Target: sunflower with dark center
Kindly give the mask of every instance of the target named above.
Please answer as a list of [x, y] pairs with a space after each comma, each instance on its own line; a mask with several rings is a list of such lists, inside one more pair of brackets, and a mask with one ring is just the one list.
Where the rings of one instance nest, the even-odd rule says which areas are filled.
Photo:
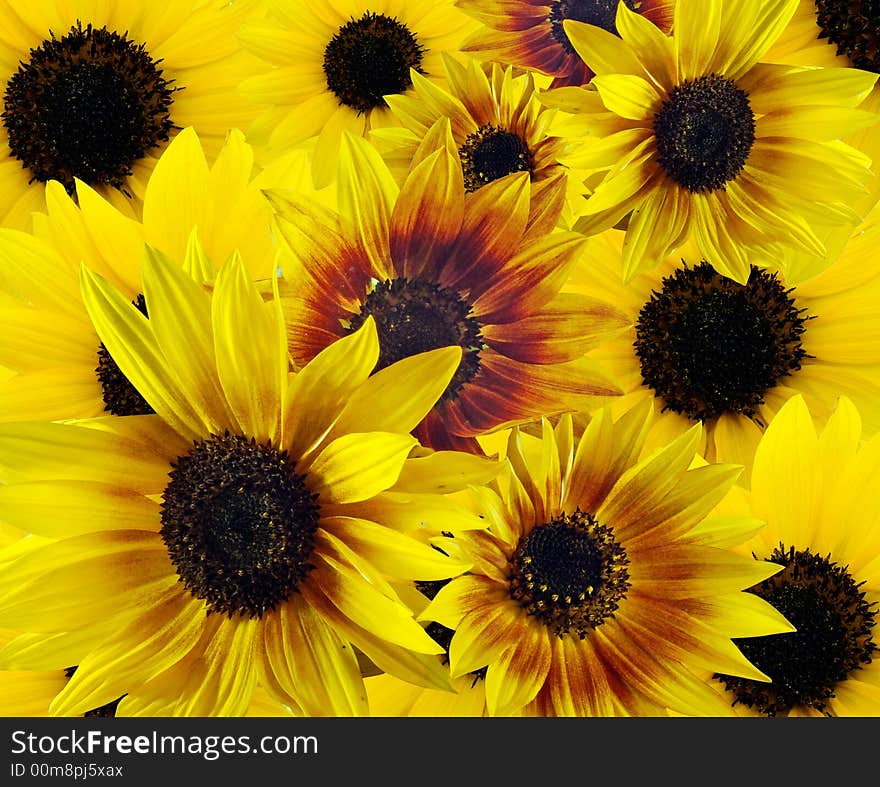
[[672, 254], [653, 269], [623, 284], [621, 261], [625, 232], [612, 229], [589, 239], [586, 257], [573, 269], [568, 286], [571, 291], [605, 299], [627, 315], [630, 327], [589, 354], [618, 379], [625, 394], [609, 402], [615, 412], [622, 412], [642, 399], [653, 399], [658, 412], [658, 437], [685, 432], [696, 420], [704, 423], [702, 454], [710, 460], [742, 463], [747, 469], [742, 479], [745, 484], [757, 442], [784, 402], [795, 393], [802, 394], [818, 417], [829, 415], [842, 391], [859, 406], [868, 435], [880, 430], [880, 350], [873, 338], [880, 325], [875, 299], [880, 297], [880, 277], [863, 263], [878, 241], [880, 211], [875, 210], [854, 233], [840, 255], [821, 274], [811, 275], [812, 259], [806, 255], [782, 257], [783, 267], [777, 270], [752, 266], [747, 283], [742, 284], [724, 276], [707, 261], [688, 255], [695, 263]]
[[[496, 62], [485, 70], [475, 60], [462, 64], [450, 57], [443, 57], [444, 86], [438, 87], [416, 73], [413, 78], [413, 90], [407, 94], [387, 97], [389, 107], [403, 128], [376, 129], [370, 135], [392, 169], [398, 182], [402, 182], [421, 146], [445, 144], [443, 139], [429, 137], [430, 130], [438, 131], [437, 121], [446, 117], [449, 122], [453, 145], [461, 164], [466, 192], [475, 192], [487, 184], [511, 174], [527, 172], [533, 193], [552, 190], [564, 197], [563, 220], [569, 221], [572, 205], [581, 202], [585, 172], [561, 165], [559, 158], [564, 154], [561, 141], [548, 133], [551, 113], [538, 101], [533, 73], [516, 74], [512, 66], [504, 67]], [[564, 192], [557, 192], [559, 182], [566, 184]]]
[[[701, 679], [703, 663], [724, 663], [739, 677], [763, 680], [767, 677], [731, 644], [744, 611], [761, 609], [761, 635], [791, 631], [791, 625], [767, 603], [742, 591], [782, 569], [718, 547], [723, 539], [718, 522], [706, 516], [730, 490], [741, 468], [728, 465], [692, 466], [699, 439], [699, 425], [654, 453], [642, 452], [653, 413], [647, 402], [615, 420], [608, 409], [597, 409], [584, 432], [576, 437], [570, 415], [562, 416], [554, 428], [543, 418], [540, 438], [513, 429], [507, 444], [508, 473], [491, 487], [473, 491], [474, 508], [485, 516], [489, 528], [432, 539], [434, 544], [456, 558], [474, 562], [470, 571], [442, 586], [419, 617], [454, 631], [447, 651], [453, 680], [485, 668], [485, 713], [495, 715], [570, 716], [663, 715], [666, 708], [688, 715], [724, 715], [730, 712], [717, 692]], [[725, 519], [733, 543], [746, 539], [753, 528], [748, 517]], [[434, 705], [442, 707], [443, 700], [434, 692]], [[688, 532], [703, 525], [699, 538]]]
[[844, 56], [854, 67], [874, 72], [880, 71], [880, 7], [872, 0], [808, 0], [802, 12], [806, 15], [812, 14], [819, 29], [818, 39], [834, 48], [836, 55]]
[[567, 231], [550, 232], [557, 222], [563, 194], [547, 189], [534, 193], [526, 172], [499, 179], [466, 194], [461, 166], [450, 142], [448, 120], [442, 117], [431, 132], [440, 140], [440, 148], [427, 150], [399, 189], [376, 149], [350, 134], [343, 145], [338, 183], [344, 214], [329, 215], [306, 204], [293, 204], [280, 192], [271, 193], [280, 235], [293, 257], [278, 285], [288, 329], [289, 348], [295, 363], [306, 363], [336, 338], [357, 329], [368, 318], [375, 320], [381, 345], [377, 376], [385, 364], [431, 348], [457, 345], [462, 353], [461, 363], [442, 397], [416, 432], [422, 442], [436, 448], [457, 446], [474, 451], [473, 439], [482, 432], [549, 413], [577, 409], [596, 394], [615, 395], [617, 386], [583, 353], [625, 326], [619, 314], [599, 299], [559, 292], [584, 245], [583, 237]]
[[79, 0], [60, 6], [51, 0], [36, 0], [25, 5], [11, 0], [1, 0], [0, 27], [13, 32], [0, 46], [3, 103], [0, 114], [0, 139], [7, 151], [0, 159], [0, 223], [23, 229], [31, 226], [31, 212], [46, 210], [45, 183], [57, 181], [74, 197], [83, 183], [99, 191], [130, 217], [139, 217], [146, 182], [162, 150], [180, 129], [194, 125], [215, 156], [230, 128], [246, 128], [256, 115], [256, 107], [236, 93], [238, 84], [254, 72], [253, 62], [242, 54], [234, 33], [240, 24], [259, 10], [258, 4], [246, 2], [227, 8], [198, 1], [178, 3], [167, 13], [142, 0], [115, 0], [99, 5]]
[[771, 49], [771, 62], [823, 66], [837, 66], [852, 67], [877, 73], [880, 69], [880, 9], [874, 0], [800, 0], [790, 23]]
[[693, 421], [713, 419], [727, 413], [736, 413], [755, 419], [767, 392], [801, 368], [801, 362], [808, 355], [802, 343], [808, 317], [781, 284], [777, 275], [753, 267], [747, 284], [742, 285], [717, 273], [708, 263], [702, 262], [694, 268], [684, 266], [662, 280], [662, 286], [641, 309], [636, 324], [635, 354], [639, 360], [643, 381], [664, 403], [664, 407], [686, 416]]
[[455, 0], [394, 0], [371, 5], [370, 0], [357, 0], [342, 7], [324, 3], [317, 5], [307, 0], [270, 0], [268, 18], [245, 25], [238, 34], [244, 46], [263, 61], [264, 72], [242, 83], [240, 92], [262, 107], [261, 116], [247, 135], [268, 158], [283, 154], [308, 139], [316, 138], [312, 172], [315, 186], [321, 188], [334, 181], [340, 142], [345, 131], [364, 136], [377, 127], [397, 124], [388, 109], [389, 97], [411, 93], [414, 77], [420, 75], [436, 84], [441, 84], [441, 54], [458, 54], [462, 40], [474, 24], [458, 9]]
[[58, 39], [50, 30], [51, 39], [31, 51], [28, 62], [22, 64], [6, 85], [2, 120], [7, 132], [11, 154], [31, 173], [31, 181], [45, 182], [51, 179], [60, 181], [71, 195], [75, 193], [75, 177], [93, 186], [108, 185], [129, 195], [124, 184], [132, 172], [132, 164], [167, 140], [174, 125], [169, 115], [176, 88], [169, 84], [143, 44], [136, 44], [115, 32], [78, 24]]
[[743, 653], [772, 680], [768, 682], [733, 677], [720, 670], [709, 681], [723, 688], [735, 711], [747, 715], [782, 716], [877, 716], [880, 687], [877, 623], [880, 581], [876, 557], [880, 548], [880, 488], [875, 480], [880, 444], [877, 438], [864, 439], [859, 412], [844, 395], [829, 419], [816, 419], [799, 395], [784, 405], [765, 432], [756, 452], [749, 499], [732, 509], [766, 520], [766, 526], [736, 550], [761, 562], [782, 566], [782, 571], [750, 588], [750, 594], [770, 604], [793, 624], [795, 631], [768, 637], [745, 636], [734, 640]]
[[[146, 324], [141, 264], [144, 255], [163, 254], [191, 272], [195, 280], [210, 282], [216, 275], [214, 264], [236, 251], [245, 256], [252, 279], [269, 279], [276, 264], [276, 251], [271, 230], [271, 209], [260, 188], [273, 182], [268, 169], [253, 179], [244, 176], [253, 166], [253, 152], [240, 131], [231, 133], [216, 162], [209, 167], [202, 142], [192, 127], [179, 132], [162, 153], [143, 194], [144, 216], [141, 222], [131, 221], [93, 188], [81, 183], [79, 205], [56, 181], [47, 186], [49, 213], [42, 216], [33, 233], [0, 228], [0, 257], [4, 274], [0, 286], [0, 330], [6, 338], [0, 345], [0, 365], [15, 373], [0, 381], [0, 420], [49, 420], [94, 417], [109, 414], [121, 416], [149, 414], [154, 411], [123, 373], [98, 336], [85, 308], [80, 288], [79, 268], [82, 261], [99, 271], [136, 302]], [[178, 341], [167, 353], [186, 352], [186, 346]], [[191, 194], [185, 205], [170, 195]]]
[[553, 128], [573, 146], [564, 162], [592, 169], [591, 190], [580, 207], [574, 228], [590, 236], [614, 226], [626, 227], [623, 274], [626, 281], [655, 265], [692, 238], [698, 253], [721, 273], [745, 285], [753, 264], [768, 265], [783, 252], [812, 254], [819, 266], [833, 251], [824, 240], [834, 228], [848, 233], [862, 216], [851, 206], [866, 190], [872, 176], [869, 157], [841, 139], [876, 122], [876, 114], [859, 109], [878, 76], [856, 69], [785, 67], [760, 61], [790, 20], [798, 0], [756, 3], [751, 0], [722, 0], [708, 4], [677, 0], [672, 36], [668, 37], [620, 2], [615, 22], [621, 37], [612, 36], [598, 27], [567, 19], [562, 25], [579, 56], [599, 71], [588, 90], [542, 92], [541, 101], [560, 110]]
[[386, 106], [383, 95], [403, 93], [412, 83], [410, 75], [411, 68], [420, 72], [424, 48], [409, 29], [395, 18], [367, 11], [360, 19], [354, 19], [340, 27], [325, 49], [323, 67], [328, 87], [344, 105], [363, 113], [377, 107]]
[[[178, 265], [154, 254], [146, 259], [142, 275], [149, 320], [105, 279], [83, 266], [83, 297], [98, 334], [121, 370], [156, 411], [153, 415], [101, 419], [99, 428], [87, 421], [0, 425], [0, 505], [9, 524], [48, 538], [4, 564], [0, 629], [65, 633], [76, 620], [77, 671], [49, 706], [55, 715], [80, 714], [119, 699], [119, 715], [242, 715], [249, 707], [258, 680], [275, 700], [302, 715], [367, 715], [366, 699], [356, 650], [381, 670], [424, 686], [448, 688], [447, 672], [437, 658], [444, 649], [428, 635], [392, 586], [453, 578], [468, 566], [398, 526], [400, 494], [406, 498], [406, 520], [418, 520], [423, 502], [432, 517], [474, 528], [485, 525], [454, 502], [452, 494], [496, 476], [500, 464], [480, 456], [432, 455], [410, 434], [447, 387], [462, 357], [459, 347], [443, 347], [403, 359], [371, 377], [380, 349], [374, 320], [326, 348], [320, 356], [291, 373], [280, 304], [262, 299], [237, 255], [225, 262], [209, 292]], [[48, 440], [60, 476], [24, 445], [45, 445]], [[171, 356], [165, 341], [187, 336], [186, 352]], [[53, 601], [33, 589], [53, 575]], [[54, 571], [64, 553], [64, 578]], [[57, 499], [69, 501], [59, 516]]]
[[483, 27], [468, 38], [464, 49], [483, 61], [499, 61], [554, 77], [552, 87], [588, 84], [594, 73], [574, 47], [565, 28], [566, 21], [571, 20], [595, 26], [612, 35], [618, 35], [616, 14], [618, 5], [624, 4], [667, 34], [672, 27], [674, 0], [565, 0], [519, 3], [502, 3], [495, 0], [459, 0], [458, 6], [482, 23]]

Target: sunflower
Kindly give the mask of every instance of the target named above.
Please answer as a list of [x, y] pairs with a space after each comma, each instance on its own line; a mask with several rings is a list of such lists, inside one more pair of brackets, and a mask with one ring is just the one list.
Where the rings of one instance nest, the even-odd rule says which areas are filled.
[[374, 318], [380, 337], [379, 369], [410, 354], [441, 346], [459, 345], [463, 358], [451, 382], [417, 433], [423, 443], [435, 448], [465, 447], [480, 433], [546, 414], [576, 409], [586, 396], [617, 394], [617, 386], [583, 353], [624, 324], [616, 311], [598, 298], [558, 293], [586, 240], [576, 232], [550, 231], [557, 223], [562, 200], [549, 189], [533, 195], [527, 173], [514, 173], [467, 194], [448, 119], [440, 118], [434, 128], [440, 146], [429, 145], [399, 189], [376, 149], [364, 140], [348, 133], [341, 148], [339, 180], [340, 214], [315, 210], [310, 204], [274, 194], [279, 235], [288, 244], [293, 261], [278, 284], [287, 323], [291, 356], [296, 364], [305, 363], [331, 343]]
[[399, 182], [403, 180], [419, 148], [438, 119], [444, 117], [449, 119], [453, 138], [463, 170], [466, 191], [473, 192], [496, 179], [515, 172], [528, 172], [533, 192], [555, 187], [555, 181], [563, 179], [567, 187], [567, 196], [562, 217], [567, 224], [571, 222], [571, 211], [567, 204], [581, 201], [583, 176], [558, 161], [565, 151], [562, 140], [548, 135], [548, 128], [552, 113], [536, 98], [534, 75], [530, 73], [515, 76], [513, 67], [504, 68], [496, 63], [484, 68], [474, 60], [464, 66], [449, 57], [444, 57], [444, 74], [450, 89], [444, 90], [413, 71], [413, 95], [387, 96], [387, 104], [402, 126], [377, 129], [370, 135]]
[[781, 271], [753, 265], [746, 285], [722, 275], [696, 253], [666, 259], [651, 271], [637, 275], [627, 286], [620, 279], [623, 232], [612, 229], [591, 238], [585, 263], [573, 268], [568, 287], [588, 295], [600, 293], [628, 316], [629, 327], [589, 354], [619, 380], [624, 394], [609, 403], [617, 413], [644, 399], [653, 399], [661, 413], [654, 427], [656, 440], [665, 441], [685, 431], [698, 421], [704, 424], [701, 454], [708, 460], [745, 464], [744, 483], [761, 433], [787, 399], [801, 393], [817, 417], [828, 417], [841, 393], [850, 396], [862, 410], [867, 432], [880, 432], [880, 316], [875, 305], [880, 297], [880, 275], [864, 263], [880, 239], [880, 208], [875, 208], [832, 265], [817, 275], [801, 280], [799, 273], [804, 257], [790, 256]]
[[[793, 630], [790, 624], [764, 601], [742, 591], [778, 572], [780, 567], [738, 555], [720, 545], [745, 540], [761, 522], [749, 517], [713, 517], [713, 511], [734, 486], [739, 466], [700, 463], [695, 454], [700, 438], [700, 425], [655, 452], [642, 453], [651, 415], [648, 402], [613, 420], [607, 407], [596, 411], [581, 438], [575, 439], [569, 414], [562, 417], [554, 429], [545, 418], [540, 439], [513, 429], [507, 451], [509, 473], [491, 487], [474, 490], [489, 528], [435, 539], [435, 547], [473, 565], [469, 572], [444, 584], [418, 618], [453, 630], [447, 650], [452, 678], [484, 676], [487, 714], [550, 716], [664, 715], [666, 710], [703, 715], [729, 715], [729, 708], [699, 673], [707, 668], [761, 681], [767, 678], [737, 650], [730, 638], [746, 630], [756, 636]], [[697, 524], [703, 525], [699, 537], [689, 533]]]
[[877, 122], [878, 115], [858, 108], [876, 82], [878, 76], [856, 69], [819, 69], [758, 62], [792, 16], [797, 0], [722, 0], [708, 4], [678, 1], [670, 38], [621, 3], [616, 13], [621, 39], [596, 26], [566, 21], [565, 28], [579, 54], [598, 72], [588, 88], [562, 88], [541, 94], [547, 103], [571, 113], [556, 133], [579, 136], [581, 144], [568, 163], [596, 171], [597, 182], [581, 208], [584, 215], [574, 227], [590, 235], [625, 221], [624, 270], [626, 280], [647, 269], [693, 236], [699, 252], [724, 274], [744, 284], [749, 276], [752, 259], [773, 259], [777, 246], [800, 248], [821, 258], [827, 253], [822, 237], [825, 228], [856, 225], [862, 217], [848, 203], [867, 192], [870, 158], [838, 138]]
[[[483, 25], [464, 42], [463, 50], [485, 60], [496, 60], [553, 77], [552, 87], [587, 84], [594, 73], [579, 55], [568, 36], [564, 23], [568, 19], [598, 26], [617, 35], [616, 10], [620, 0], [523, 0], [519, 2], [505, 2], [501, 0], [457, 0], [456, 5]], [[623, 0], [627, 6], [666, 32], [671, 30], [674, 0]]]
[[411, 91], [413, 70], [431, 80], [441, 80], [441, 53], [457, 53], [464, 37], [474, 24], [455, 7], [454, 0], [350, 0], [340, 3], [315, 3], [304, 0], [267, 0], [269, 11], [266, 19], [247, 22], [238, 34], [243, 46], [265, 62], [265, 72], [247, 79], [240, 85], [240, 93], [262, 106], [261, 113], [247, 135], [270, 158], [317, 135], [314, 148], [313, 173], [316, 187], [329, 185], [336, 173], [336, 158], [344, 130], [363, 136], [371, 129], [395, 122], [383, 97]]
[[[443, 518], [442, 495], [492, 478], [499, 464], [480, 457], [442, 453], [410, 458], [418, 443], [410, 434], [448, 384], [462, 356], [459, 347], [444, 347], [403, 360], [370, 377], [380, 353], [374, 321], [334, 344], [297, 372], [289, 372], [285, 330], [278, 302], [263, 302], [236, 254], [222, 266], [210, 293], [175, 263], [154, 252], [143, 265], [147, 318], [102, 277], [82, 267], [83, 297], [100, 336], [122, 371], [155, 410], [155, 414], [64, 423], [30, 422], [0, 425], [0, 510], [11, 525], [55, 540], [5, 564], [0, 587], [0, 626], [27, 632], [0, 651], [2, 667], [21, 669], [14, 655], [36, 650], [56, 669], [76, 664], [76, 672], [49, 705], [52, 715], [76, 715], [117, 700], [120, 715], [243, 715], [259, 682], [275, 700], [308, 715], [361, 715], [368, 710], [355, 647], [383, 671], [422, 684], [444, 686], [447, 679], [433, 655], [441, 651], [394, 591], [392, 582], [435, 581], [456, 575], [468, 566], [389, 525], [381, 506], [384, 494], [405, 495], [408, 519], [418, 519], [422, 499], [436, 518]], [[356, 516], [372, 503], [373, 519]], [[458, 519], [452, 503], [445, 515]]]
[[769, 50], [770, 62], [823, 66], [850, 66], [877, 73], [880, 69], [880, 12], [871, 0], [799, 0], [789, 23]]
[[[773, 63], [827, 67], [852, 67], [875, 73], [880, 72], [880, 12], [874, 3], [857, 0], [800, 0], [790, 22], [767, 52], [766, 59]], [[880, 159], [880, 129], [876, 125], [850, 135], [844, 140], [869, 155], [875, 164], [869, 194], [853, 204], [857, 210], [872, 206], [880, 196], [880, 173], [875, 163]], [[880, 112], [880, 91], [876, 87], [860, 107], [875, 113]]]
[[848, 397], [841, 397], [836, 409], [819, 430], [803, 397], [795, 396], [784, 405], [764, 434], [756, 453], [748, 506], [739, 509], [766, 520], [767, 526], [738, 548], [744, 555], [753, 555], [757, 562], [781, 567], [779, 573], [753, 586], [749, 592], [771, 604], [794, 624], [797, 631], [761, 639], [746, 637], [736, 642], [753, 664], [772, 678], [772, 683], [759, 683], [718, 670], [711, 683], [722, 688], [736, 709], [747, 715], [792, 716], [880, 716], [880, 664], [877, 619], [880, 600], [880, 438], [864, 439], [859, 413]]
[[[118, 415], [152, 412], [150, 407], [125, 378], [103, 347], [83, 305], [78, 277], [81, 260], [107, 278], [133, 301], [142, 300], [141, 263], [145, 242], [208, 279], [215, 275], [215, 268], [235, 250], [246, 256], [253, 278], [269, 278], [275, 269], [277, 252], [271, 234], [271, 209], [260, 189], [282, 172], [264, 172], [252, 178], [253, 153], [240, 131], [233, 131], [210, 168], [198, 136], [191, 127], [178, 134], [161, 156], [145, 188], [143, 222], [132, 221], [85, 183], [77, 182], [78, 205], [56, 181], [46, 188], [47, 213], [35, 214], [33, 234], [10, 228], [0, 229], [0, 296], [4, 300], [0, 315], [0, 364], [16, 372], [12, 379], [0, 380], [0, 420], [86, 418], [109, 412]], [[284, 173], [293, 172], [295, 162], [286, 162]]]
[[4, 86], [0, 147], [0, 224], [27, 229], [31, 212], [44, 209], [44, 183], [57, 180], [72, 195], [77, 178], [90, 185], [127, 215], [138, 217], [149, 174], [169, 140], [183, 127], [195, 126], [211, 157], [217, 154], [230, 127], [244, 128], [256, 117], [256, 107], [236, 93], [236, 87], [246, 76], [256, 73], [260, 62], [242, 50], [234, 35], [240, 24], [259, 9], [258, 1], [192, 0], [158, 6], [148, 0], [110, 0], [106, 2], [43, 0], [0, 0], [0, 77]]

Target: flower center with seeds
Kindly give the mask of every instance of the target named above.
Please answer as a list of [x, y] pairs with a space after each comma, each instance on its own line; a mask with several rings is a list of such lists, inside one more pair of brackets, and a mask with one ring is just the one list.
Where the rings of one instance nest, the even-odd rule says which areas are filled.
[[[108, 352], [102, 341], [97, 352], [98, 365], [95, 370], [97, 378], [101, 385], [105, 411], [113, 415], [122, 416], [152, 414], [154, 410], [132, 384], [119, 368], [116, 362]], [[143, 294], [138, 294], [137, 298], [132, 302], [144, 316], [148, 316], [146, 304]]]
[[457, 345], [463, 349], [462, 359], [449, 384], [442, 395], [441, 400], [455, 399], [462, 386], [475, 376], [480, 367], [479, 354], [484, 347], [480, 323], [470, 315], [471, 307], [456, 291], [439, 287], [433, 283], [417, 279], [397, 278], [378, 283], [367, 296], [359, 312], [351, 318], [349, 329], [352, 333], [362, 326], [368, 315], [374, 318], [378, 334], [380, 351], [376, 372], [406, 357], [444, 347]]
[[72, 196], [77, 178], [92, 186], [111, 186], [128, 195], [124, 183], [138, 160], [167, 140], [174, 126], [169, 113], [175, 91], [144, 47], [115, 32], [78, 24], [58, 40], [54, 35], [30, 52], [29, 61], [21, 63], [6, 85], [2, 120], [7, 132], [11, 154], [30, 172], [30, 182], [59, 181]]
[[360, 19], [350, 21], [341, 27], [326, 46], [323, 63], [327, 86], [343, 104], [362, 113], [374, 108], [387, 106], [383, 95], [402, 93], [412, 85], [410, 68], [422, 73], [421, 65], [425, 49], [408, 27], [396, 19], [367, 11]]
[[816, 22], [820, 29], [818, 39], [827, 39], [829, 43], [836, 45], [836, 54], [846, 56], [854, 67], [874, 72], [880, 72], [880, 6], [873, 0], [815, 0]]
[[781, 543], [766, 561], [784, 565], [782, 571], [749, 590], [768, 602], [796, 628], [796, 632], [733, 640], [752, 664], [773, 680], [769, 683], [723, 675], [715, 675], [734, 696], [734, 701], [769, 716], [785, 713], [796, 707], [806, 707], [828, 715], [828, 701], [835, 696], [835, 686], [872, 661], [877, 648], [873, 636], [876, 614], [876, 603], [866, 601], [864, 593], [847, 568], [806, 550], [786, 549]]
[[639, 360], [643, 382], [664, 400], [664, 408], [682, 414], [695, 421], [715, 418], [727, 412], [743, 414], [759, 423], [756, 409], [763, 403], [765, 394], [782, 379], [801, 367], [802, 359], [809, 356], [801, 344], [807, 319], [791, 295], [793, 289], [785, 290], [775, 275], [752, 266], [748, 282], [744, 285], [720, 275], [705, 261], [693, 268], [682, 268], [662, 280], [662, 286], [641, 309], [636, 325], [635, 353]]
[[[570, 54], [576, 54], [564, 30], [563, 21], [567, 19], [585, 23], [597, 26], [617, 35], [616, 20], [617, 10], [620, 0], [558, 0], [551, 4], [548, 19], [551, 26], [551, 33], [554, 39]], [[626, 5], [634, 11], [637, 3], [632, 0], [626, 0]]]
[[532, 155], [524, 141], [517, 135], [491, 125], [483, 125], [475, 132], [468, 135], [458, 152], [462, 166], [466, 191], [472, 192], [497, 179], [515, 172], [527, 172], [532, 173], [534, 164]]
[[702, 192], [722, 189], [742, 171], [755, 140], [755, 120], [746, 92], [738, 88], [735, 82], [714, 73], [686, 81], [672, 89], [654, 117], [654, 130], [658, 162], [666, 174], [676, 183], [692, 192]]
[[573, 514], [561, 516], [537, 527], [521, 539], [509, 561], [511, 598], [519, 602], [529, 614], [541, 619], [558, 637], [571, 633], [582, 639], [614, 613], [629, 588], [628, 559], [625, 551], [615, 539], [611, 529], [597, 522], [593, 515], [576, 510]]
[[311, 558], [319, 516], [319, 505], [286, 452], [228, 432], [195, 443], [193, 448], [174, 462], [163, 497], [160, 532], [179, 577], [191, 594], [207, 602], [209, 612], [258, 617], [288, 598], [313, 569]]

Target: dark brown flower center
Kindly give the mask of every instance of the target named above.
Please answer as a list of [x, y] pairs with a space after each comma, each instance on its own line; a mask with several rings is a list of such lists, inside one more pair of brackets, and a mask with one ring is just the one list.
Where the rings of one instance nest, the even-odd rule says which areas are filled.
[[[594, 25], [618, 35], [616, 24], [616, 14], [620, 0], [558, 0], [551, 4], [548, 19], [550, 23], [552, 36], [569, 54], [576, 54], [564, 30], [563, 21], [567, 19]], [[634, 9], [637, 4], [634, 0], [625, 0], [626, 4], [630, 9]]]
[[769, 716], [785, 713], [798, 706], [810, 708], [827, 715], [828, 700], [834, 697], [837, 684], [872, 662], [876, 647], [873, 636], [877, 604], [868, 602], [862, 589], [863, 582], [856, 582], [847, 568], [805, 549], [785, 548], [782, 544], [765, 560], [785, 566], [782, 571], [749, 590], [765, 600], [786, 617], [797, 631], [789, 633], [733, 640], [750, 662], [773, 680], [769, 683], [725, 675], [715, 675], [733, 695], [734, 701]]
[[367, 296], [359, 312], [351, 318], [349, 330], [353, 332], [362, 326], [368, 316], [374, 317], [379, 339], [380, 353], [376, 371], [407, 357], [442, 347], [459, 346], [463, 349], [462, 360], [441, 398], [454, 399], [462, 386], [473, 378], [479, 369], [479, 353], [484, 347], [480, 323], [470, 315], [471, 305], [456, 291], [439, 287], [434, 283], [417, 279], [398, 278], [378, 283]]
[[664, 400], [664, 408], [683, 414], [695, 421], [715, 418], [727, 412], [739, 413], [754, 419], [766, 393], [782, 379], [800, 368], [802, 359], [809, 356], [801, 344], [807, 318], [791, 296], [793, 289], [785, 290], [775, 274], [752, 267], [747, 284], [742, 285], [717, 273], [708, 263], [702, 262], [694, 268], [683, 267], [664, 279], [662, 288], [641, 309], [636, 326], [635, 352], [640, 363], [643, 382]]
[[295, 464], [284, 451], [229, 432], [195, 443], [191, 451], [175, 460], [164, 492], [161, 515], [161, 534], [181, 581], [193, 596], [207, 601], [209, 611], [257, 618], [288, 598], [312, 570], [311, 558], [320, 509], [303, 476], [295, 473]]
[[820, 30], [819, 39], [825, 38], [837, 47], [836, 54], [845, 55], [855, 67], [874, 72], [880, 72], [880, 5], [874, 0], [815, 0], [816, 20]]
[[385, 107], [384, 95], [403, 93], [412, 84], [410, 69], [423, 73], [421, 67], [425, 49], [405, 24], [386, 15], [367, 12], [361, 17], [350, 21], [341, 27], [326, 46], [323, 63], [327, 86], [337, 97], [341, 103], [363, 113], [375, 107]]
[[714, 74], [688, 80], [673, 88], [653, 118], [658, 163], [673, 181], [692, 192], [702, 192], [722, 189], [742, 171], [755, 140], [755, 122], [747, 94], [731, 80]]
[[50, 38], [34, 49], [7, 83], [2, 118], [8, 137], [11, 154], [30, 172], [31, 181], [57, 180], [73, 195], [77, 178], [92, 186], [108, 185], [128, 194], [124, 186], [134, 164], [169, 138], [169, 132], [175, 127], [169, 114], [175, 90], [144, 47], [115, 32], [78, 24], [58, 40], [50, 31]]
[[558, 636], [572, 633], [582, 639], [614, 613], [629, 588], [628, 559], [625, 551], [615, 539], [611, 529], [597, 522], [591, 514], [578, 510], [570, 515], [563, 515], [535, 528], [521, 540], [509, 561], [511, 598], [519, 602], [529, 614], [541, 620]]
[[475, 132], [468, 135], [459, 150], [459, 156], [463, 170], [465, 188], [469, 192], [475, 191], [482, 186], [506, 175], [522, 171], [532, 173], [534, 164], [532, 155], [524, 141], [517, 135], [491, 125], [483, 125]]

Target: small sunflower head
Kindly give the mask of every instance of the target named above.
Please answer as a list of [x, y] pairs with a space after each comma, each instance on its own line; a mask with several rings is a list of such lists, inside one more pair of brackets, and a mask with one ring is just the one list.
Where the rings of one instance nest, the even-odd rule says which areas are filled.
[[29, 61], [21, 63], [6, 85], [2, 120], [7, 132], [11, 154], [29, 171], [32, 181], [58, 180], [70, 194], [75, 194], [75, 178], [93, 186], [109, 186], [125, 192], [125, 183], [135, 163], [167, 140], [174, 126], [170, 112], [176, 90], [143, 45], [105, 27], [99, 29], [77, 23], [62, 38], [52, 36], [30, 52]]
[[521, 539], [509, 561], [510, 581], [510, 596], [558, 636], [573, 634], [582, 639], [614, 613], [629, 588], [628, 559], [625, 550], [616, 540], [611, 529], [599, 523], [592, 514], [576, 510], [573, 514], [560, 516], [536, 527]]

